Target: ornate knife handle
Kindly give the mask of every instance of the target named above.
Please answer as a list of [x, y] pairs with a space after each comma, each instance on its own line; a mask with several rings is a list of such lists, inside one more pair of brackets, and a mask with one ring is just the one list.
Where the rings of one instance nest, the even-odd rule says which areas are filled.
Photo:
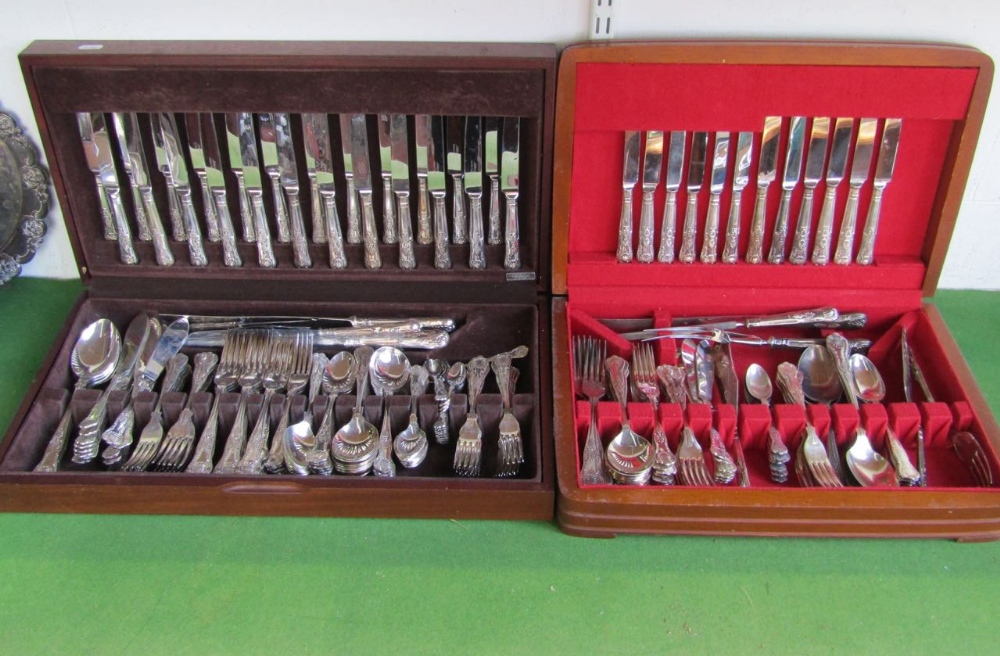
[[323, 219], [324, 213], [323, 200], [315, 174], [309, 175], [310, 185], [311, 211], [312, 242], [316, 244], [321, 244], [326, 243], [326, 229]]
[[328, 246], [330, 267], [337, 269], [345, 268], [347, 264], [340, 222], [335, 201], [335, 191], [330, 189], [321, 191], [324, 211], [323, 213], [326, 236], [325, 240]]
[[238, 251], [235, 231], [226, 201], [226, 192], [223, 187], [212, 191], [219, 224], [220, 238], [222, 243], [224, 264], [229, 267], [242, 267], [242, 261]]
[[859, 404], [849, 366], [850, 348], [848, 340], [842, 335], [838, 333], [833, 333], [827, 336], [826, 343], [827, 347], [833, 354], [838, 374], [845, 393], [851, 404], [858, 408]]
[[218, 217], [214, 203], [212, 201], [212, 191], [208, 183], [207, 173], [200, 171], [197, 174], [200, 182], [204, 204], [207, 239], [211, 242], [221, 242], [221, 235]]
[[507, 191], [505, 195], [506, 208], [504, 237], [505, 249], [505, 269], [514, 270], [521, 268], [519, 231], [518, 200], [519, 195], [517, 191]]
[[881, 201], [883, 190], [881, 186], [874, 186], [873, 191], [865, 224], [862, 234], [862, 241], [856, 259], [856, 264], [867, 265], [872, 265], [874, 245], [879, 223]]
[[473, 269], [486, 269], [486, 264], [484, 241], [484, 233], [482, 207], [482, 193], [469, 193], [469, 235], [470, 253], [469, 266]]
[[835, 321], [839, 318], [839, 311], [832, 307], [826, 307], [813, 310], [799, 311], [753, 318], [745, 319], [745, 327], [752, 328], [767, 327], [811, 325], [817, 323], [825, 323]]
[[269, 172], [269, 176], [271, 181], [272, 197], [274, 201], [275, 209], [275, 220], [277, 231], [277, 243], [289, 243], [291, 240], [291, 233], [287, 207], [280, 182], [280, 177], [277, 171], [273, 173]]
[[362, 241], [360, 222], [360, 212], [358, 194], [354, 186], [353, 176], [347, 176], [347, 209], [348, 213], [347, 234], [347, 243], [354, 244], [360, 244]]
[[774, 228], [768, 259], [769, 263], [774, 264], [783, 264], [785, 257], [785, 246], [787, 242], [787, 237], [790, 215], [791, 196], [792, 190], [785, 189], [782, 193], [779, 209]]
[[109, 203], [106, 189], [102, 179], [99, 175], [95, 175], [95, 179], [100, 207], [104, 240], [111, 241], [117, 239], [117, 234]]
[[451, 264], [449, 246], [448, 225], [445, 202], [445, 193], [435, 193], [433, 196], [433, 214], [434, 234], [435, 256], [435, 267], [439, 269], [451, 269]]
[[458, 245], [467, 243], [467, 227], [465, 218], [463, 184], [463, 179], [461, 174], [452, 174], [453, 183], [453, 228], [452, 235], [454, 244]]
[[698, 199], [697, 192], [688, 191], [688, 194], [685, 218], [682, 231], [682, 241], [678, 258], [682, 263], [694, 263], [696, 256], [696, 245], [698, 210]]
[[259, 265], [268, 268], [275, 267], [277, 263], [274, 256], [270, 233], [265, 212], [261, 190], [257, 189], [253, 192], [248, 192], [255, 231], [257, 244]]
[[717, 261], [719, 229], [720, 199], [719, 194], [712, 194], [710, 197], [706, 221], [703, 246], [701, 252], [700, 261], [707, 264], [712, 264]]
[[768, 187], [763, 185], [758, 187], [754, 213], [750, 229], [749, 243], [747, 249], [746, 258], [746, 262], [752, 264], [758, 264], [762, 262], [763, 254], [763, 241], [765, 226], [765, 217], [767, 206]]
[[383, 176], [383, 231], [382, 242], [386, 244], [396, 244], [398, 240], [396, 228], [396, 218], [394, 196], [392, 189], [392, 181], [390, 176]]
[[157, 263], [161, 266], [170, 266], [174, 264], [175, 260], [166, 236], [165, 230], [153, 197], [152, 188], [148, 186], [138, 188], [141, 205], [145, 208], [145, 212], [150, 231], [150, 235], [153, 245]]
[[812, 263], [818, 265], [825, 265], [829, 263], [830, 259], [834, 213], [836, 204], [837, 186], [827, 186], [821, 211], [817, 226], [816, 235], [812, 255]]
[[241, 396], [236, 416], [231, 431], [226, 440], [223, 455], [212, 471], [216, 474], [235, 474], [244, 449], [247, 437], [247, 401], [248, 393], [244, 392]]
[[740, 230], [741, 206], [742, 190], [734, 190], [732, 194], [730, 211], [728, 221], [726, 233], [726, 239], [722, 255], [722, 262], [732, 264], [737, 262], [738, 258], [738, 246]]
[[847, 265], [851, 263], [859, 205], [860, 186], [851, 185], [844, 211], [844, 217], [834, 256], [834, 263], [840, 265]]
[[311, 268], [312, 262], [309, 251], [305, 225], [298, 190], [291, 188], [286, 188], [287, 199], [294, 263], [298, 268]]
[[632, 246], [633, 224], [633, 209], [632, 188], [627, 188], [623, 192], [621, 211], [618, 234], [618, 247], [616, 257], [617, 261], [621, 263], [628, 263], [632, 261], [633, 257]]
[[215, 448], [218, 426], [218, 416], [221, 397], [221, 391], [217, 390], [208, 418], [192, 459], [185, 470], [187, 473], [208, 474], [212, 472], [213, 464], [212, 460]]
[[802, 202], [793, 238], [792, 246], [789, 256], [789, 263], [799, 265], [804, 264], [808, 256], [808, 244], [811, 231], [811, 225], [813, 210], [814, 189], [808, 185], [804, 190]]
[[418, 177], [418, 220], [417, 243], [424, 245], [431, 244], [433, 240], [432, 225], [430, 211], [430, 201], [426, 174]]
[[244, 178], [243, 173], [240, 171], [235, 173], [238, 185], [238, 189], [240, 212], [243, 234], [243, 240], [247, 243], [252, 243], [256, 242], [256, 232], [254, 228], [254, 220], [249, 197]]
[[490, 202], [488, 227], [488, 243], [492, 245], [500, 244], [502, 239], [501, 230], [499, 199], [499, 177], [496, 175], [489, 176], [490, 182]]
[[117, 236], [117, 240], [119, 248], [120, 260], [123, 264], [138, 264], [138, 258], [135, 252], [130, 229], [127, 222], [124, 208], [121, 201], [120, 188], [116, 186], [105, 185], [108, 200]]
[[912, 464], [906, 451], [895, 434], [890, 427], [887, 427], [887, 431], [885, 437], [889, 458], [896, 472], [898, 478], [904, 481], [918, 482], [920, 478], [920, 472]]
[[382, 265], [379, 249], [377, 230], [375, 219], [371, 191], [359, 193], [362, 215], [362, 225], [364, 245], [365, 261], [366, 268], [373, 269], [379, 269]]
[[661, 228], [660, 245], [657, 257], [657, 261], [661, 263], [671, 263], [675, 260], [676, 206], [676, 192], [667, 190], [662, 224]]
[[397, 195], [398, 209], [397, 213], [399, 224], [398, 236], [399, 246], [399, 266], [403, 269], [414, 269], [417, 265], [415, 257], [412, 229], [412, 222], [408, 193], [401, 193]]
[[649, 263], [653, 261], [654, 253], [653, 196], [653, 192], [644, 190], [642, 196], [639, 226], [638, 230], [639, 234], [639, 239], [636, 254], [636, 261], [643, 263]]
[[137, 236], [140, 241], [149, 242], [152, 238], [150, 227], [140, 188], [133, 182], [131, 186], [133, 202], [135, 209], [137, 229]]
[[177, 190], [178, 199], [184, 221], [191, 265], [196, 266], [206, 266], [208, 262], [203, 244], [201, 231], [198, 224], [192, 200], [190, 187], [185, 187]]
[[166, 193], [168, 201], [168, 210], [171, 223], [172, 236], [174, 241], [185, 241], [187, 237], [176, 189], [171, 181], [166, 187]]

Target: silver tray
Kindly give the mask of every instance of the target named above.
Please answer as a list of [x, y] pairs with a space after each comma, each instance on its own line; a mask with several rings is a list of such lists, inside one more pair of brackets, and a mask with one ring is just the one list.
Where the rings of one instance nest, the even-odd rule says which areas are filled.
[[44, 219], [49, 210], [50, 198], [47, 172], [37, 161], [37, 151], [34, 145], [22, 132], [15, 119], [7, 113], [0, 112], [0, 286], [20, 273], [22, 265], [32, 258], [41, 243], [46, 231]]

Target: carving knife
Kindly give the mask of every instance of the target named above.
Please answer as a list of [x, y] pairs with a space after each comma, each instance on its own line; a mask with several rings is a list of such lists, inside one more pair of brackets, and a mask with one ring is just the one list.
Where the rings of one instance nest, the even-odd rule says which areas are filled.
[[263, 189], [252, 113], [241, 112], [234, 114], [227, 114], [227, 130], [232, 141], [235, 132], [236, 144], [238, 145], [237, 158], [233, 160], [233, 169], [237, 161], [242, 168], [245, 191], [256, 238], [259, 265], [268, 268], [276, 267], [276, 263], [271, 237], [263, 202]]
[[399, 267], [405, 269], [412, 269], [416, 267], [413, 241], [412, 222], [409, 199], [410, 191], [409, 177], [407, 120], [405, 114], [391, 114], [390, 121], [391, 160], [391, 179], [392, 193], [395, 194], [398, 205], [398, 216]]
[[120, 194], [120, 187], [115, 169], [103, 113], [81, 113], [77, 114], [78, 126], [87, 163], [94, 175], [101, 207], [102, 218], [105, 240], [118, 240], [120, 261], [125, 264], [133, 264], [138, 263]]
[[452, 198], [453, 229], [452, 238], [454, 244], [465, 244], [467, 240], [467, 225], [464, 206], [465, 200], [462, 181], [463, 169], [462, 159], [464, 150], [465, 124], [465, 117], [448, 117], [445, 133], [446, 145], [446, 160], [447, 170], [453, 181]]
[[888, 118], [885, 122], [881, 144], [873, 184], [873, 190], [868, 213], [862, 235], [862, 240], [856, 260], [858, 264], [867, 265], [872, 264], [875, 238], [877, 233], [882, 194], [892, 177], [897, 151], [901, 128], [902, 118]]
[[633, 258], [632, 240], [633, 236], [633, 203], [632, 194], [639, 177], [639, 156], [641, 145], [641, 132], [634, 130], [625, 131], [624, 144], [623, 181], [622, 180], [623, 195], [618, 237], [617, 261], [623, 263], [631, 262]]
[[490, 188], [487, 241], [490, 245], [497, 245], [502, 242], [499, 200], [500, 186], [499, 175], [500, 117], [483, 117], [483, 122], [485, 158], [484, 160], [484, 171], [490, 182]]
[[428, 158], [428, 188], [433, 200], [433, 208], [432, 217], [435, 251], [435, 267], [439, 269], [449, 269], [451, 265], [449, 246], [448, 221], [446, 209], [446, 163], [445, 126], [444, 119], [439, 116], [428, 117], [430, 136]]
[[256, 243], [256, 237], [250, 200], [247, 192], [242, 165], [242, 148], [240, 127], [242, 123], [241, 115], [237, 113], [227, 113], [225, 117], [227, 149], [229, 157], [230, 169], [237, 181], [241, 221], [244, 241], [248, 243]]
[[[145, 216], [146, 230], [150, 235], [145, 240], [152, 240], [157, 263], [162, 266], [174, 265], [174, 257], [169, 245], [163, 224], [154, 199], [137, 117], [135, 113], [114, 113], [113, 119], [118, 137], [119, 148], [133, 186], [139, 198], [136, 204], [137, 216]], [[142, 222], [139, 220], [139, 232], [142, 233]]]
[[687, 205], [682, 235], [682, 242], [678, 258], [681, 262], [690, 263], [695, 262], [696, 252], [696, 243], [698, 216], [698, 194], [704, 182], [708, 145], [708, 132], [700, 131], [693, 133], [692, 137], [690, 161], [688, 167], [687, 194]]
[[753, 133], [748, 131], [741, 131], [738, 136], [736, 149], [735, 166], [732, 187], [731, 203], [726, 234], [726, 240], [721, 260], [726, 263], [736, 263], [738, 259], [739, 236], [741, 227], [741, 204], [743, 192], [749, 181], [749, 172], [753, 154]]
[[339, 118], [342, 148], [347, 186], [347, 244], [358, 244], [362, 242], [360, 222], [360, 214], [358, 194], [355, 188], [354, 177], [353, 149], [351, 139], [352, 114], [341, 114]]
[[710, 197], [706, 221], [703, 244], [700, 258], [702, 263], [715, 263], [717, 259], [718, 247], [720, 203], [720, 197], [725, 185], [729, 152], [730, 132], [716, 132], [710, 182]]
[[484, 269], [486, 265], [482, 208], [483, 180], [482, 133], [482, 119], [478, 117], [466, 117], [465, 149], [463, 161], [465, 171], [464, 176], [465, 192], [469, 200], [469, 209], [468, 218], [470, 253], [469, 266], [473, 269]]
[[667, 166], [665, 184], [666, 193], [664, 211], [662, 222], [660, 245], [657, 257], [658, 262], [665, 263], [672, 263], [675, 258], [676, 210], [676, 194], [680, 187], [684, 160], [686, 133], [682, 131], [671, 131], [667, 160]]
[[874, 147], [875, 134], [877, 129], [877, 118], [861, 118], [855, 144], [854, 153], [849, 181], [850, 187], [842, 224], [834, 256], [834, 263], [840, 265], [846, 265], [851, 263], [855, 236], [860, 190], [868, 179]]
[[[236, 234], [227, 203], [227, 193], [223, 173], [224, 168], [221, 156], [218, 139], [212, 114], [204, 113], [202, 114], [190, 114], [187, 121], [189, 138], [193, 129], [199, 127], [203, 149], [200, 163], [203, 167], [203, 171], [198, 171], [200, 177], [203, 172], [208, 191], [205, 201], [207, 218], [208, 207], [213, 206], [218, 224], [219, 238], [222, 243], [224, 265], [231, 267], [242, 267], [242, 260], [238, 251]], [[196, 158], [192, 152], [192, 161], [197, 171], [199, 164], [195, 162]], [[197, 117], [196, 123], [191, 117]]]
[[[331, 268], [346, 268], [347, 262], [343, 244], [343, 237], [335, 200], [336, 195], [328, 119], [327, 115], [322, 113], [308, 113], [302, 115], [303, 140], [307, 170], [311, 181], [315, 182], [313, 218], [314, 243], [327, 243]], [[317, 225], [322, 235], [321, 239], [316, 238]]]
[[753, 264], [758, 264], [762, 262], [763, 254], [763, 241], [767, 208], [767, 197], [769, 187], [776, 177], [777, 155], [782, 119], [776, 116], [766, 117], [763, 130], [757, 179], [757, 193], [754, 213], [750, 230], [749, 242], [746, 255], [746, 262]]
[[636, 253], [636, 261], [643, 263], [649, 263], [653, 261], [654, 253], [653, 238], [654, 240], [653, 199], [654, 193], [659, 183], [663, 157], [663, 141], [664, 135], [662, 131], [647, 131], [642, 172], [642, 199], [640, 212], [638, 245]]
[[287, 243], [291, 241], [290, 227], [286, 202], [281, 190], [281, 175], [278, 156], [274, 121], [276, 117], [271, 113], [261, 113], [258, 115], [261, 146], [260, 154], [265, 173], [270, 177], [272, 197], [275, 210], [275, 220], [277, 231], [277, 242], [282, 243]]
[[300, 187], [289, 113], [273, 113], [272, 115], [278, 159], [279, 181], [287, 202], [289, 227], [293, 251], [293, 261], [297, 267], [308, 268], [312, 266], [303, 214], [299, 197]]
[[786, 149], [786, 159], [782, 181], [782, 194], [777, 217], [773, 231], [768, 261], [773, 264], [780, 264], [784, 262], [790, 215], [791, 196], [800, 179], [803, 159], [803, 152], [805, 141], [805, 134], [806, 118], [802, 116], [793, 116], [790, 120], [789, 137]]
[[804, 191], [800, 210], [789, 256], [789, 262], [793, 264], [804, 264], [807, 259], [813, 212], [814, 191], [823, 177], [830, 132], [830, 117], [815, 117], [813, 121], [806, 159], [804, 179]]
[[826, 190], [822, 207], [817, 225], [816, 237], [812, 254], [812, 263], [819, 265], [827, 265], [830, 259], [834, 212], [836, 205], [837, 188], [844, 178], [853, 130], [853, 118], [836, 118], [826, 176]]
[[418, 181], [418, 218], [417, 243], [426, 245], [433, 242], [429, 194], [428, 189], [428, 172], [431, 143], [431, 116], [424, 114], [419, 114], [414, 116], [415, 163], [416, 173]]
[[[906, 331], [904, 327], [901, 334], [902, 363], [904, 396], [907, 403], [913, 403], [912, 384], [915, 374], [927, 402], [934, 402], [934, 398], [931, 393], [909, 345]], [[925, 452], [925, 435], [923, 430], [922, 423], [918, 422], [917, 431], [917, 466], [920, 476], [919, 486], [925, 487], [927, 483]]]
[[216, 210], [208, 184], [205, 160], [205, 148], [200, 115], [196, 113], [185, 113], [184, 117], [189, 153], [193, 169], [199, 180], [202, 193], [206, 226], [206, 235], [209, 242], [221, 242], [221, 237]]
[[199, 226], [192, 201], [192, 194], [187, 167], [184, 158], [173, 113], [153, 113], [154, 127], [154, 141], [164, 148], [169, 171], [168, 184], [175, 189], [187, 239], [190, 263], [194, 266], [204, 266], [208, 264], [203, 244], [201, 230]]
[[394, 244], [398, 241], [396, 231], [395, 205], [393, 198], [392, 154], [391, 133], [391, 119], [389, 114], [379, 113], [377, 118], [380, 170], [383, 186], [383, 243]]
[[350, 122], [350, 142], [354, 181], [354, 185], [360, 201], [362, 220], [362, 237], [364, 245], [365, 261], [365, 266], [370, 269], [376, 269], [381, 268], [381, 258], [379, 250], [377, 230], [374, 213], [372, 195], [372, 182], [368, 151], [366, 114], [352, 114]]
[[520, 142], [519, 117], [504, 117], [502, 128], [502, 152], [500, 157], [501, 188], [505, 199], [506, 209], [504, 225], [505, 259], [505, 268], [509, 270], [519, 269], [521, 265], [520, 252], [518, 206], [519, 192], [519, 148]]

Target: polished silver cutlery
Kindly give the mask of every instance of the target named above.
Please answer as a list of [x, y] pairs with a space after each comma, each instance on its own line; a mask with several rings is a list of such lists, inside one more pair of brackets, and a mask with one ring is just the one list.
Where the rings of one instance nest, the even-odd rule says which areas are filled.
[[837, 241], [837, 245], [834, 255], [834, 264], [846, 265], [852, 262], [861, 187], [868, 181], [877, 127], [877, 118], [862, 118], [858, 128], [849, 180], [849, 192]]
[[408, 161], [408, 140], [406, 115], [394, 114], [390, 117], [391, 166], [391, 186], [398, 206], [396, 214], [398, 221], [399, 267], [403, 269], [412, 269], [417, 267], [414, 250], [413, 232], [409, 198], [410, 194], [410, 171]]
[[826, 265], [830, 261], [834, 215], [836, 206], [837, 190], [846, 173], [846, 167], [852, 139], [854, 122], [852, 118], [841, 117], [836, 119], [833, 131], [832, 143], [827, 167], [825, 195], [816, 231], [816, 235], [811, 258], [813, 264]]
[[877, 233], [883, 191], [891, 180], [895, 163], [901, 128], [902, 118], [888, 118], [885, 122], [873, 184], [873, 191], [868, 212], [862, 234], [862, 240], [856, 259], [856, 263], [869, 266], [873, 260], [875, 240]]
[[667, 157], [667, 168], [665, 178], [665, 202], [661, 228], [661, 235], [660, 244], [657, 255], [657, 261], [661, 263], [673, 263], [676, 255], [676, 230], [677, 218], [676, 195], [680, 187], [684, 161], [686, 133], [682, 131], [671, 131]]
[[620, 219], [618, 229], [618, 244], [616, 258], [618, 262], [623, 263], [631, 262], [633, 258], [633, 202], [632, 195], [639, 178], [639, 156], [641, 145], [642, 135], [639, 130], [625, 131], [622, 187], [623, 191]]
[[793, 264], [804, 264], [807, 260], [813, 212], [814, 192], [823, 176], [830, 133], [830, 117], [817, 117], [813, 119], [807, 151], [803, 180], [804, 192], [790, 251], [788, 261]]
[[291, 235], [287, 204], [282, 191], [281, 177], [282, 177], [277, 145], [277, 137], [275, 125], [276, 115], [270, 112], [263, 112], [258, 115], [261, 163], [271, 183], [271, 196], [273, 201], [276, 230], [276, 239], [278, 243], [290, 243]]
[[786, 150], [786, 156], [782, 179], [782, 193], [772, 237], [768, 260], [772, 264], [780, 264], [784, 262], [791, 207], [792, 194], [798, 184], [801, 173], [805, 136], [806, 118], [802, 116], [793, 116], [790, 120], [789, 135]]
[[[203, 181], [203, 189], [208, 189], [204, 198], [206, 222], [210, 227], [209, 208], [214, 207], [214, 216], [223, 250], [223, 260], [225, 265], [231, 267], [242, 267], [242, 259], [237, 248], [237, 237], [228, 206], [226, 187], [223, 174], [223, 167], [217, 134], [212, 114], [188, 114], [186, 124], [189, 142], [189, 150], [195, 171]], [[195, 148], [192, 134], [198, 134], [199, 149]]]
[[482, 118], [477, 116], [465, 118], [465, 147], [463, 160], [464, 168], [464, 185], [469, 204], [468, 221], [469, 265], [471, 269], [486, 269], [485, 240], [482, 207], [483, 183], [482, 128]]
[[748, 131], [740, 131], [737, 140], [730, 209], [723, 252], [721, 258], [722, 262], [732, 264], [738, 262], [739, 240], [741, 228], [742, 198], [743, 192], [749, 181], [749, 173], [753, 155], [753, 133]]
[[242, 162], [243, 138], [241, 127], [244, 117], [244, 113], [226, 113], [225, 120], [226, 147], [229, 158], [230, 169], [237, 182], [238, 197], [243, 239], [245, 243], [256, 243], [256, 234], [250, 200], [247, 191]]
[[520, 181], [519, 155], [520, 151], [520, 119], [516, 117], [504, 117], [502, 125], [502, 149], [500, 165], [501, 187], [505, 201], [504, 238], [505, 250], [504, 267], [509, 270], [515, 270], [521, 268], [520, 247], [520, 230], [518, 208]]
[[102, 224], [105, 240], [117, 240], [119, 249], [119, 258], [122, 264], [136, 264], [138, 260], [132, 240], [131, 232], [122, 202], [120, 186], [115, 169], [104, 114], [81, 112], [77, 114], [78, 126], [87, 164], [94, 175], [101, 207]]
[[207, 178], [205, 148], [201, 117], [200, 113], [187, 113], [183, 116], [189, 154], [194, 172], [199, 180], [204, 209], [204, 214], [206, 229], [206, 238], [211, 242], [221, 242], [221, 236], [218, 218], [210, 187]]
[[[171, 266], [175, 262], [159, 212], [153, 196], [152, 186], [136, 113], [119, 113], [113, 113], [113, 120], [118, 138], [119, 151], [121, 155], [133, 188], [137, 193], [139, 199], [136, 205], [136, 216], [141, 240], [152, 241], [156, 260], [160, 266]], [[148, 236], [143, 238], [143, 223]]]
[[252, 114], [245, 112], [227, 115], [227, 129], [230, 133], [231, 147], [234, 133], [236, 146], [239, 148], [236, 161], [240, 161], [243, 181], [256, 241], [259, 265], [268, 268], [275, 267], [277, 263], [274, 255], [271, 236], [263, 201], [263, 189], [256, 141], [256, 137]]
[[463, 158], [465, 151], [466, 136], [465, 121], [463, 117], [453, 116], [447, 118], [447, 124], [444, 133], [447, 171], [453, 181], [452, 194], [452, 243], [459, 245], [466, 244], [468, 237], [468, 228], [465, 216], [465, 195], [463, 191]]
[[352, 114], [350, 122], [350, 140], [354, 185], [360, 203], [362, 240], [364, 245], [364, 260], [366, 268], [373, 269], [381, 268], [382, 264], [379, 250], [377, 228], [374, 214], [372, 180], [368, 154], [367, 123], [365, 114]]
[[767, 208], [767, 200], [769, 187], [774, 182], [776, 175], [778, 151], [782, 120], [780, 116], [769, 116], [765, 120], [761, 144], [757, 180], [757, 192], [754, 213], [750, 228], [749, 241], [745, 258], [747, 263], [758, 264], [763, 261], [763, 246]]
[[698, 195], [704, 182], [708, 147], [708, 132], [698, 131], [692, 134], [687, 181], [687, 202], [684, 222], [682, 230], [682, 240], [678, 258], [682, 263], [694, 263], [696, 256], [696, 241], [698, 222]]
[[307, 268], [312, 266], [303, 212], [299, 196], [300, 185], [290, 118], [288, 113], [274, 113], [272, 115], [278, 161], [279, 179], [280, 187], [285, 196], [290, 234], [293, 252], [293, 261], [296, 267]]
[[395, 244], [398, 240], [392, 175], [393, 155], [391, 136], [391, 116], [387, 113], [379, 113], [376, 117], [380, 171], [383, 184], [383, 197], [382, 220], [383, 225], [382, 242], [386, 244]]
[[[359, 199], [354, 180], [354, 168], [355, 164], [353, 155], [352, 130], [353, 115], [345, 113], [339, 115], [340, 132], [346, 184], [347, 204], [347, 228], [346, 241], [350, 244], [362, 244], [362, 237]], [[364, 161], [368, 162], [367, 151]]]
[[418, 211], [417, 243], [423, 245], [433, 243], [433, 233], [428, 182], [432, 143], [432, 116], [425, 114], [416, 114], [414, 118], [415, 168], [418, 184], [418, 198], [417, 203]]
[[726, 182], [729, 153], [730, 132], [716, 132], [712, 160], [712, 166], [709, 185], [710, 197], [704, 232], [703, 244], [700, 259], [702, 263], [712, 264], [716, 262], [718, 257], [718, 245], [720, 214], [720, 198]]
[[649, 263], [653, 261], [654, 253], [654, 193], [659, 183], [663, 154], [663, 141], [664, 135], [662, 131], [646, 131], [645, 148], [642, 169], [642, 197], [638, 230], [638, 245], [636, 253], [636, 261], [643, 263]]
[[[302, 114], [303, 140], [307, 173], [314, 188], [312, 195], [314, 243], [327, 243], [329, 256], [329, 266], [338, 269], [347, 267], [347, 262], [341, 225], [336, 206], [336, 188], [332, 163], [332, 154], [328, 118], [326, 114], [318, 113]], [[316, 227], [320, 225], [319, 236]]]
[[192, 266], [206, 266], [208, 262], [203, 243], [201, 230], [193, 205], [189, 174], [183, 152], [176, 120], [172, 113], [153, 113], [154, 139], [158, 151], [160, 147], [164, 148], [167, 167], [164, 173], [169, 187], [172, 187], [176, 195], [188, 246], [190, 262]]
[[500, 182], [499, 157], [501, 119], [497, 117], [483, 117], [484, 149], [484, 172], [490, 183], [487, 238], [487, 243], [491, 245], [499, 245], [502, 241], [502, 237], [500, 217]]

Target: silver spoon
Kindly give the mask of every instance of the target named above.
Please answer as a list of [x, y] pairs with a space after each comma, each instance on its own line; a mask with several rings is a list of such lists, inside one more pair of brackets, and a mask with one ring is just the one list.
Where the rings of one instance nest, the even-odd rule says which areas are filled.
[[396, 436], [393, 445], [393, 450], [400, 463], [407, 468], [413, 468], [419, 466], [426, 457], [428, 450], [428, 441], [425, 431], [419, 426], [418, 409], [418, 400], [423, 394], [428, 382], [429, 374], [424, 367], [413, 365], [410, 369], [410, 413], [408, 426]]
[[[772, 382], [766, 370], [760, 364], [753, 363], [748, 367], [745, 377], [745, 389], [748, 396], [767, 407], [770, 412], [770, 403], [773, 392]], [[777, 483], [786, 483], [788, 476], [787, 463], [790, 459], [790, 454], [776, 427], [772, 424], [769, 429], [769, 461], [772, 480]]]
[[315, 449], [307, 453], [309, 468], [314, 473], [326, 475], [332, 473], [333, 464], [330, 458], [329, 448], [333, 433], [337, 396], [353, 389], [357, 372], [357, 361], [350, 351], [341, 351], [330, 358], [323, 370], [321, 387], [323, 392], [328, 395], [327, 409], [316, 435]]
[[287, 427], [282, 436], [285, 465], [290, 472], [301, 475], [309, 474], [308, 458], [307, 454], [311, 453], [315, 448], [316, 438], [312, 430], [311, 421], [304, 420]]
[[606, 366], [615, 396], [620, 403], [622, 415], [621, 430], [608, 445], [605, 452], [606, 462], [615, 482], [642, 485], [647, 484], [651, 476], [654, 459], [650, 443], [631, 429], [627, 411], [629, 363], [619, 356], [610, 356], [606, 362]]
[[363, 404], [366, 395], [370, 361], [373, 353], [372, 347], [362, 346], [355, 350], [354, 355], [357, 365], [356, 403], [351, 419], [335, 433], [330, 448], [334, 459], [335, 467], [339, 473], [362, 475], [367, 474], [376, 455], [378, 433], [375, 428], [363, 415]]
[[[838, 401], [843, 395], [843, 388], [838, 371], [836, 361], [830, 349], [823, 345], [812, 345], [805, 349], [798, 362], [798, 370], [803, 374], [803, 391], [807, 399], [815, 403], [821, 403], [829, 406]], [[826, 448], [828, 457], [838, 478], [843, 482], [844, 478], [839, 450], [836, 440], [836, 435], [831, 425], [826, 441]]]
[[373, 471], [376, 476], [385, 477], [395, 477], [395, 465], [392, 458], [392, 440], [389, 407], [391, 396], [409, 381], [410, 362], [402, 351], [394, 347], [385, 346], [376, 350], [368, 364], [373, 388], [382, 398], [382, 425], [378, 440], [378, 452], [373, 465]]
[[[866, 403], [878, 403], [882, 401], [886, 392], [885, 384], [877, 368], [867, 356], [856, 354], [850, 357], [850, 367], [855, 386], [861, 400]], [[910, 461], [904, 448], [891, 428], [887, 426], [886, 440], [887, 452], [894, 468], [897, 480], [901, 485], [914, 485], [919, 483], [920, 475]]]

